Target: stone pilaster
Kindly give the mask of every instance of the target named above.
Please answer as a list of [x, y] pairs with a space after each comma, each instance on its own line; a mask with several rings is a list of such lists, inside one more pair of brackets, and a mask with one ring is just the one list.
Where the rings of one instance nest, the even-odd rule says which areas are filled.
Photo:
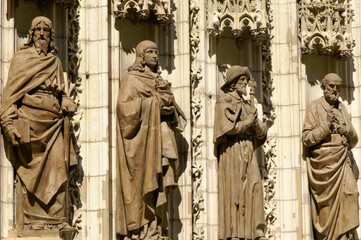
[[108, 0], [88, 0], [86, 1], [80, 1], [81, 6], [80, 13], [80, 31], [79, 42], [83, 51], [83, 56], [79, 71], [79, 75], [83, 80], [83, 92], [80, 103], [84, 115], [81, 121], [82, 130], [80, 135], [81, 153], [83, 160], [84, 178], [81, 192], [83, 207], [81, 208], [83, 229], [80, 233], [79, 239], [110, 239], [110, 225], [111, 221], [110, 214], [110, 184], [109, 123], [109, 81], [108, 36]]
[[[14, 194], [13, 190], [14, 176], [13, 168], [10, 163], [6, 158], [4, 148], [2, 136], [1, 135], [0, 144], [0, 208], [0, 237], [4, 238], [8, 237], [9, 231], [12, 229], [14, 220]], [[9, 1], [5, 1], [1, 3], [0, 10], [1, 17], [0, 22], [0, 60], [1, 64], [0, 75], [0, 83], [1, 89], [0, 94], [2, 98], [2, 91], [6, 83], [11, 59], [15, 51], [14, 36], [15, 38], [14, 18], [9, 16], [14, 16], [14, 8], [10, 8]]]
[[273, 104], [275, 109], [276, 117], [274, 124], [269, 131], [269, 135], [276, 139], [276, 151], [277, 179], [275, 193], [275, 200], [277, 203], [277, 208], [276, 212], [277, 218], [274, 228], [275, 239], [302, 239], [302, 222], [300, 193], [301, 185], [300, 164], [301, 160], [300, 155], [301, 146], [300, 141], [299, 98], [298, 65], [297, 24], [297, 8], [296, 1], [279, 0], [270, 2], [273, 10], [273, 19], [274, 27], [273, 32], [274, 38], [272, 41], [272, 65], [274, 83]]

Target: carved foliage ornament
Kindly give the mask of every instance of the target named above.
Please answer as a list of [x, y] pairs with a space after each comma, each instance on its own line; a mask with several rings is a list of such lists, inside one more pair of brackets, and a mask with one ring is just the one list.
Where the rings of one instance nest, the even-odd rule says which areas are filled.
[[204, 198], [203, 193], [200, 188], [203, 180], [203, 173], [204, 167], [200, 159], [202, 156], [202, 150], [204, 141], [202, 137], [203, 133], [202, 128], [197, 127], [198, 120], [201, 118], [201, 111], [203, 107], [201, 95], [199, 91], [199, 84], [203, 79], [199, 56], [200, 44], [200, 33], [199, 29], [200, 23], [199, 0], [190, 0], [189, 4], [190, 18], [190, 39], [191, 61], [191, 97], [192, 119], [191, 125], [192, 131], [192, 214], [192, 240], [204, 240], [204, 230], [203, 225], [199, 222], [201, 215], [205, 212], [204, 203]]
[[[82, 50], [79, 45], [80, 21], [80, 0], [57, 0], [56, 2], [57, 6], [68, 9], [68, 25], [67, 36], [68, 40], [67, 44], [68, 58], [68, 64], [67, 68], [69, 95], [79, 107], [80, 105], [80, 96], [82, 93], [82, 79], [79, 75], [79, 69], [82, 56]], [[83, 169], [81, 164], [82, 160], [80, 153], [80, 149], [79, 138], [81, 129], [80, 122], [83, 116], [83, 111], [78, 109], [78, 110], [71, 119], [72, 130], [71, 133], [72, 140], [79, 164], [69, 173], [69, 204], [70, 209], [68, 218], [71, 219], [71, 225], [76, 228], [78, 233], [82, 228], [82, 216], [80, 210], [79, 210], [82, 206], [80, 195], [80, 188], [82, 184], [84, 174]]]
[[230, 29], [233, 36], [237, 38], [242, 36], [242, 34], [245, 30], [249, 30], [253, 38], [257, 40], [268, 39], [269, 35], [268, 30], [268, 23], [267, 2], [264, 0], [212, 0], [212, 2], [209, 6], [209, 18], [208, 29], [212, 34], [216, 36], [220, 36], [226, 28]]
[[114, 13], [117, 18], [121, 19], [128, 18], [132, 18], [130, 13], [132, 9], [135, 13], [135, 18], [138, 20], [148, 20], [152, 11], [156, 17], [156, 20], [160, 23], [165, 25], [170, 22], [171, 14], [171, 5], [170, 0], [115, 0], [114, 7], [115, 8]]
[[316, 51], [320, 54], [328, 55], [332, 55], [341, 59], [344, 60], [351, 56], [354, 45], [351, 32], [351, 25], [354, 14], [351, 8], [351, 0], [298, 0], [299, 14], [299, 32], [301, 44], [301, 50], [303, 54], [309, 54]]

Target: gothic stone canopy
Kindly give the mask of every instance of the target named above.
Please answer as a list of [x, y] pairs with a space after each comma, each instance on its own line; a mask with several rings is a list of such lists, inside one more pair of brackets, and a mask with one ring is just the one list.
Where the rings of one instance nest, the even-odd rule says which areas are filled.
[[220, 36], [226, 28], [230, 29], [233, 36], [237, 38], [242, 36], [245, 30], [249, 30], [252, 37], [256, 40], [268, 39], [269, 35], [268, 31], [269, 25], [268, 6], [268, 0], [213, 0], [209, 7], [209, 20], [208, 29], [214, 36]]
[[[156, 21], [162, 24], [167, 24], [170, 22], [171, 14], [171, 9], [170, 0], [115, 0], [114, 5], [115, 10], [114, 11], [115, 16], [120, 19], [129, 18], [134, 18], [137, 20], [148, 20], [152, 11], [156, 17]], [[129, 13], [133, 10], [135, 14], [133, 16]]]
[[309, 54], [313, 52], [320, 54], [334, 56], [344, 60], [351, 56], [354, 45], [351, 32], [351, 24], [354, 13], [351, 8], [351, 0], [298, 0], [299, 8], [299, 32], [301, 44], [301, 49], [303, 54]]

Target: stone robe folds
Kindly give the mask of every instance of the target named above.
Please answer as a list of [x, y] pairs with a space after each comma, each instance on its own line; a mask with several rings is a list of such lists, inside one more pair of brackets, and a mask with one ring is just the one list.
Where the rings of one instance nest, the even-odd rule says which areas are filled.
[[157, 93], [155, 89], [156, 79], [151, 73], [134, 71], [130, 71], [122, 78], [117, 105], [117, 181], [116, 202], [117, 206], [116, 219], [116, 230], [117, 234], [126, 236], [132, 231], [136, 230], [156, 219], [158, 223], [163, 229], [167, 229], [168, 225], [167, 212], [167, 193], [177, 186], [175, 175], [175, 170], [178, 159], [177, 147], [174, 134], [174, 130], [182, 131], [185, 125], [185, 121], [180, 112], [176, 111], [174, 116], [177, 120], [172, 123], [161, 118], [160, 103], [157, 97]]
[[[4, 137], [6, 154], [11, 163], [14, 167], [25, 191], [23, 201], [23, 205], [25, 217], [25, 223], [32, 223], [36, 222], [54, 224], [65, 222], [65, 197], [64, 190], [60, 187], [66, 182], [67, 178], [64, 149], [64, 141], [62, 132], [63, 114], [60, 108], [64, 85], [63, 74], [60, 59], [51, 53], [41, 57], [34, 48], [30, 47], [19, 51], [15, 54], [11, 62], [7, 84], [4, 89], [3, 102], [0, 111], [1, 124], [3, 132], [7, 132], [10, 128], [20, 127], [13, 123], [20, 119], [28, 123], [23, 126], [29, 128], [22, 131], [17, 129], [20, 134], [30, 133], [30, 142], [13, 147]], [[77, 163], [73, 150], [71, 156], [71, 166]], [[22, 134], [22, 140], [28, 138]]]
[[351, 168], [351, 161], [349, 157], [349, 149], [355, 146], [358, 140], [356, 134], [344, 105], [339, 102], [337, 111], [340, 119], [344, 121], [349, 128], [349, 133], [346, 137], [336, 133], [332, 133], [326, 124], [327, 112], [331, 107], [323, 97], [310, 103], [305, 117], [302, 136], [303, 143], [307, 148], [307, 167], [312, 206], [312, 212], [313, 224], [318, 240], [331, 240], [338, 239], [343, 234], [355, 228], [359, 225], [358, 214], [358, 192], [355, 177]]
[[[246, 101], [239, 97], [238, 93], [232, 92], [224, 95], [217, 100], [215, 114], [215, 120], [214, 141], [217, 146], [217, 156], [219, 163], [219, 169], [218, 184], [219, 192], [218, 196], [219, 212], [219, 235], [218, 239], [227, 239], [231, 238], [244, 239], [255, 239], [264, 236], [264, 226], [265, 228], [263, 197], [263, 192], [262, 181], [258, 164], [254, 151], [257, 147], [263, 144], [266, 138], [267, 128], [258, 118], [255, 127], [246, 129], [242, 121], [249, 115], [250, 104]], [[236, 129], [241, 129], [239, 134], [236, 134]]]

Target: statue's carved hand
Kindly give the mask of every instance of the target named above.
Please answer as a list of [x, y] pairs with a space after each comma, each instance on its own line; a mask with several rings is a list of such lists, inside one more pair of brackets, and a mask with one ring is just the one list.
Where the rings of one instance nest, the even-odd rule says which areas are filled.
[[245, 120], [245, 123], [247, 127], [249, 127], [253, 125], [257, 120], [257, 116], [258, 116], [257, 110], [256, 108], [252, 108], [249, 114]]
[[327, 126], [331, 129], [332, 124], [334, 121], [335, 115], [331, 112], [333, 111], [328, 111], [327, 113], [326, 122]]
[[161, 111], [161, 115], [170, 115], [174, 113], [175, 111], [175, 107], [173, 106], [168, 107], [164, 106], [165, 107], [162, 107]]
[[160, 93], [159, 95], [158, 93], [158, 98], [161, 104], [161, 108], [166, 107], [173, 105], [172, 104], [175, 100], [174, 101], [174, 96], [170, 94], [164, 93]]
[[64, 113], [66, 114], [70, 114], [70, 115], [74, 114], [77, 110], [77, 105], [75, 103], [71, 98], [67, 96], [63, 96], [62, 100], [62, 104], [61, 108]]
[[347, 135], [349, 132], [349, 127], [345, 125], [339, 125], [337, 128], [338, 133], [340, 133], [342, 135]]
[[21, 137], [21, 136], [18, 131], [14, 128], [13, 128], [9, 130], [5, 135], [7, 139], [11, 144], [12, 145], [14, 146], [19, 145]]

